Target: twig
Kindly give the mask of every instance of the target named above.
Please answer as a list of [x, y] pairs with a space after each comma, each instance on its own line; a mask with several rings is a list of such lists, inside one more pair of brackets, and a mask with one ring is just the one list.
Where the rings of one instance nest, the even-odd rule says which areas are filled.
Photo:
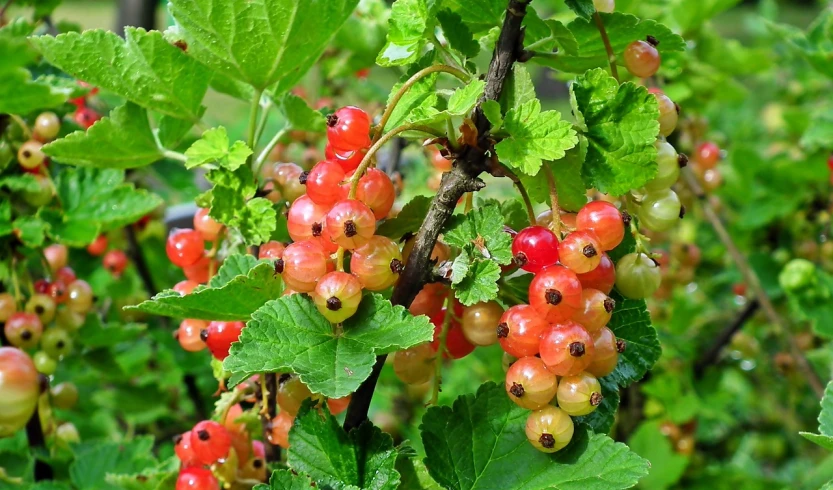
[[[26, 430], [29, 447], [33, 449], [40, 447], [45, 447], [45, 441], [40, 418], [40, 401], [39, 401], [34, 412], [26, 424]], [[41, 481], [53, 479], [53, 471], [50, 465], [39, 458], [35, 457], [34, 474], [34, 481]], [[49, 380], [43, 375], [39, 375], [39, 379], [42, 393], [49, 389]]]
[[[521, 28], [529, 0], [509, 0], [506, 16], [487, 72], [484, 93], [474, 113], [473, 120], [478, 132], [477, 146], [465, 147], [451, 171], [444, 173], [440, 187], [432, 202], [423, 224], [417, 234], [409, 260], [391, 297], [392, 304], [408, 307], [431, 273], [430, 256], [439, 234], [463, 193], [476, 191], [486, 186], [477, 176], [487, 170], [488, 159], [486, 151], [491, 145], [488, 133], [491, 126], [480, 107], [483, 101], [498, 99], [511, 69], [521, 50]], [[378, 378], [387, 356], [382, 355], [377, 358], [370, 375], [355, 392], [348, 407], [344, 424], [346, 431], [355, 428], [365, 421]]]
[[531, 226], [536, 224], [536, 217], [531, 199], [525, 187], [522, 182], [513, 171], [504, 165], [501, 165], [501, 171], [513, 182], [521, 196], [525, 206]]
[[551, 219], [551, 227], [559, 242], [562, 238], [561, 229], [562, 219], [561, 221], [560, 207], [558, 201], [558, 196], [556, 184], [553, 172], [549, 165], [546, 162], [543, 167], [548, 183], [551, 205], [552, 216]]
[[618, 81], [620, 80], [616, 63], [616, 56], [613, 50], [607, 33], [602, 19], [599, 13], [595, 12], [593, 16], [596, 26], [599, 31], [607, 53], [612, 76]]
[[158, 293], [158, 291], [154, 284], [152, 274], [139, 245], [133, 224], [123, 227], [128, 244], [128, 253], [143, 283], [145, 290], [152, 296]]
[[281, 460], [281, 446], [273, 445], [269, 442], [269, 436], [268, 431], [270, 430], [268, 422], [275, 418], [277, 414], [277, 403], [276, 401], [278, 389], [278, 373], [262, 373], [260, 376], [260, 382], [265, 383], [266, 389], [266, 395], [264, 399], [261, 399], [262, 406], [266, 409], [266, 413], [262, 418], [264, 433], [264, 442], [271, 451], [266, 451], [266, 458], [268, 462], [273, 462]]
[[454, 292], [450, 289], [445, 301], [445, 316], [442, 322], [438, 348], [436, 353], [434, 378], [432, 388], [432, 395], [428, 404], [432, 406], [437, 405], [442, 382], [442, 370], [443, 360], [447, 347], [447, 339], [449, 331], [453, 312]]
[[276, 145], [279, 143], [280, 139], [290, 131], [291, 128], [288, 124], [287, 126], [278, 131], [263, 149], [256, 159], [254, 165], [254, 174], [259, 175], [262, 166]]
[[740, 312], [736, 318], [722, 331], [716, 337], [709, 348], [701, 354], [699, 358], [695, 361], [693, 370], [695, 379], [701, 379], [707, 368], [716, 362], [723, 348], [730, 342], [732, 338], [742, 327], [758, 310], [760, 306], [758, 299], [752, 299]]
[[745, 282], [752, 291], [769, 320], [776, 328], [776, 332], [783, 334], [787, 340], [791, 354], [795, 360], [798, 368], [804, 375], [816, 395], [821, 398], [824, 391], [824, 387], [820, 379], [803, 354], [786, 323], [777, 312], [754, 270], [750, 265], [744, 254], [740, 251], [714, 209], [696, 178], [689, 169], [683, 169], [682, 173], [683, 179], [701, 203], [705, 217], [711, 224], [719, 238], [726, 247], [736, 266], [742, 274]]

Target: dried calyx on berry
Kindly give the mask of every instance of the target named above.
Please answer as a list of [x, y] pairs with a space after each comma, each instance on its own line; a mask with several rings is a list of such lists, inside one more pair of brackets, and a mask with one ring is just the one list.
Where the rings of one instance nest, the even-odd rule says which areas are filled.
[[556, 306], [562, 301], [563, 297], [560, 291], [553, 289], [547, 289], [545, 295], [546, 302], [551, 305]]
[[585, 352], [585, 344], [581, 342], [572, 342], [569, 346], [569, 351], [571, 356], [576, 357], [580, 357], [584, 356]]

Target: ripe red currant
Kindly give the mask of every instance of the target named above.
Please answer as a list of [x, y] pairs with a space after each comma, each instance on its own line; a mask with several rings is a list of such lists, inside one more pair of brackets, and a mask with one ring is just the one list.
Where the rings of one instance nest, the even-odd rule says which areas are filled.
[[557, 238], [549, 229], [539, 226], [530, 226], [520, 231], [515, 237], [512, 244], [512, 252], [515, 258], [515, 262], [524, 270], [529, 272], [536, 273], [545, 267], [556, 263], [559, 259], [559, 243]]
[[208, 327], [208, 322], [196, 319], [185, 319], [180, 324], [176, 334], [177, 339], [183, 349], [189, 352], [197, 352], [206, 348], [206, 344], [201, 337], [202, 331]]
[[280, 446], [285, 449], [289, 449], [289, 432], [294, 422], [294, 417], [285, 411], [281, 411], [277, 416], [272, 419], [270, 423], [270, 429], [267, 434], [267, 438], [271, 444]]
[[182, 296], [190, 294], [200, 284], [193, 281], [188, 280], [184, 280], [174, 285], [173, 290], [177, 292]]
[[52, 244], [45, 248], [43, 251], [44, 256], [52, 272], [55, 273], [59, 270], [67, 265], [68, 257], [68, 250], [66, 246], [61, 244]]
[[99, 256], [103, 255], [106, 251], [108, 246], [108, 241], [107, 236], [102, 234], [97, 237], [86, 249], [89, 254], [93, 256]]
[[541, 409], [533, 412], [529, 415], [525, 427], [525, 432], [528, 440], [537, 450], [547, 453], [553, 453], [565, 448], [572, 438], [574, 431], [574, 425], [569, 415], [559, 408], [552, 406], [546, 406]]
[[394, 371], [398, 378], [404, 383], [410, 385], [427, 383], [434, 373], [434, 363], [437, 355], [428, 343], [423, 343], [405, 350], [397, 351], [394, 355], [393, 363]]
[[533, 308], [528, 305], [515, 305], [504, 312], [497, 327], [497, 336], [503, 350], [513, 356], [517, 358], [538, 355], [541, 337], [549, 326], [542, 316]]
[[40, 386], [38, 373], [32, 361], [26, 353], [14, 347], [0, 347], [0, 401], [0, 438], [11, 436], [24, 427], [34, 412], [40, 395]]
[[586, 273], [596, 268], [601, 260], [601, 247], [599, 239], [593, 231], [589, 230], [578, 230], [569, 234], [559, 245], [559, 255], [561, 264], [576, 273]]
[[428, 150], [430, 156], [430, 160], [432, 164], [435, 169], [441, 172], [447, 172], [451, 170], [453, 166], [453, 161], [444, 157], [439, 149], [433, 147]]
[[203, 257], [205, 248], [203, 236], [200, 232], [192, 229], [172, 229], [168, 237], [166, 244], [166, 250], [169, 260], [175, 265], [179, 267], [186, 267], [194, 264]]
[[619, 349], [625, 346], [624, 341], [618, 342], [612, 331], [608, 327], [603, 327], [594, 334], [592, 334], [595, 352], [593, 360], [585, 370], [594, 376], [601, 377], [606, 376], [613, 372], [618, 362]]
[[332, 206], [335, 202], [339, 200], [340, 193], [339, 186], [345, 178], [345, 173], [342, 167], [338, 163], [326, 160], [318, 163], [311, 169], [306, 179], [306, 188], [307, 196], [316, 204], [320, 206]]
[[286, 284], [291, 288], [300, 292], [310, 292], [314, 290], [317, 280], [332, 269], [332, 263], [318, 240], [307, 240], [294, 243], [286, 247], [282, 259], [276, 263], [276, 269], [282, 267], [282, 276]]
[[[611, 250], [620, 244], [625, 235], [625, 227], [624, 223], [627, 218], [623, 217], [622, 213], [612, 204], [605, 201], [593, 201], [583, 206], [576, 216], [575, 226], [577, 230], [589, 230], [593, 232], [598, 240], [601, 250], [598, 252]], [[582, 272], [573, 270], [577, 273], [584, 273], [588, 271]]]
[[232, 343], [238, 340], [242, 330], [245, 326], [243, 322], [235, 321], [211, 321], [205, 329], [201, 330], [201, 338], [205, 343], [215, 358], [221, 361], [227, 357]]
[[659, 134], [666, 137], [673, 133], [677, 125], [679, 116], [679, 108], [669, 97], [659, 90], [649, 90], [655, 97], [657, 101], [659, 110], [659, 117], [658, 119], [660, 126]]
[[592, 339], [586, 329], [576, 322], [568, 320], [567, 321], [553, 325], [542, 335], [540, 347], [540, 355], [549, 370], [559, 376], [568, 376], [578, 374], [588, 366], [594, 357], [594, 345]]
[[20, 166], [28, 170], [36, 169], [45, 162], [46, 157], [42, 150], [43, 145], [39, 142], [34, 140], [29, 140], [22, 144], [19, 149], [17, 155]]
[[56, 302], [52, 297], [44, 294], [34, 294], [27, 302], [25, 306], [25, 311], [36, 315], [41, 322], [41, 324], [49, 324], [54, 319], [56, 311]]
[[88, 107], [79, 107], [73, 114], [73, 120], [83, 129], [88, 129], [101, 119], [101, 115], [96, 111]]
[[260, 246], [258, 258], [261, 259], [281, 259], [285, 250], [285, 245], [279, 242], [275, 241], [270, 241]]
[[633, 299], [643, 299], [649, 297], [659, 288], [661, 281], [661, 271], [659, 265], [644, 253], [631, 253], [622, 257], [616, 265], [616, 286], [618, 290], [623, 296]]
[[332, 242], [330, 230], [324, 229], [327, 225], [325, 221], [329, 208], [325, 206], [321, 206], [313, 202], [307, 194], [297, 198], [290, 208], [287, 217], [287, 225], [288, 231], [293, 241], [298, 242], [306, 240], [315, 239], [327, 252], [331, 253], [336, 251], [337, 245]]
[[183, 468], [201, 465], [193, 450], [191, 443], [192, 432], [189, 431], [174, 437], [174, 447], [175, 453], [180, 461]]
[[635, 76], [641, 78], [648, 78], [654, 75], [658, 71], [660, 64], [660, 55], [656, 48], [654, 43], [655, 39], [649, 36], [648, 41], [637, 40], [627, 46], [624, 52], [624, 59], [625, 65], [629, 72]]
[[307, 386], [301, 381], [299, 377], [293, 375], [281, 383], [278, 390], [277, 398], [277, 402], [283, 412], [287, 413], [293, 417], [297, 414], [304, 401], [309, 398], [313, 398], [314, 396]]
[[327, 406], [329, 410], [332, 415], [338, 415], [346, 410], [351, 400], [352, 395], [348, 395], [340, 398], [329, 398], [326, 400]]
[[359, 180], [357, 187], [356, 198], [368, 206], [372, 211], [377, 220], [383, 219], [388, 216], [395, 200], [396, 194], [393, 184], [389, 176], [384, 172], [375, 168], [370, 168]]
[[[459, 359], [464, 357], [471, 353], [476, 348], [464, 336], [459, 320], [462, 314], [462, 306], [455, 302], [454, 313], [447, 326], [446, 339], [444, 357], [454, 359]], [[435, 352], [439, 349], [440, 337], [447, 312], [444, 307], [440, 312], [431, 317], [431, 322], [435, 325], [434, 334], [434, 338], [431, 345]]]
[[48, 142], [54, 139], [59, 134], [61, 126], [61, 122], [58, 116], [53, 112], [43, 112], [37, 116], [33, 125], [33, 134], [40, 142]]
[[553, 323], [571, 318], [582, 305], [581, 296], [582, 287], [575, 273], [565, 267], [558, 265], [554, 265], [545, 268], [538, 273], [529, 285], [529, 302], [547, 322]]
[[583, 288], [588, 288], [597, 289], [608, 295], [612, 291], [615, 281], [615, 266], [613, 262], [606, 253], [601, 255], [601, 259], [599, 265], [591, 271], [583, 274], [576, 274]]
[[197, 467], [182, 468], [177, 478], [175, 490], [219, 490], [220, 486], [217, 479], [210, 470]]
[[17, 306], [13, 296], [8, 293], [0, 293], [0, 323], [5, 323], [17, 310]]
[[526, 409], [537, 410], [547, 406], [555, 396], [558, 388], [558, 382], [556, 376], [548, 370], [541, 359], [533, 356], [520, 358], [509, 367], [505, 380], [505, 388], [513, 402]]
[[325, 146], [325, 159], [338, 163], [345, 172], [350, 172], [356, 169], [361, 163], [367, 152], [367, 150], [363, 148], [355, 151], [341, 152], [343, 151], [335, 151], [329, 143]]
[[68, 298], [68, 294], [67, 287], [62, 280], [57, 279], [52, 282], [48, 284], [47, 290], [46, 294], [50, 295], [54, 299], [56, 303], [63, 304]]
[[695, 153], [695, 160], [698, 165], [704, 169], [710, 169], [715, 167], [721, 158], [721, 152], [719, 146], [712, 142], [704, 142], [697, 147]]
[[216, 241], [223, 228], [223, 225], [212, 218], [209, 214], [209, 209], [203, 208], [199, 208], [195, 214], [193, 219], [194, 229], [201, 234], [204, 241]]
[[448, 294], [448, 288], [441, 283], [429, 283], [424, 286], [416, 296], [410, 306], [409, 311], [413, 316], [426, 315], [430, 317], [438, 313], [442, 308], [442, 306]]
[[314, 290], [311, 295], [320, 313], [332, 323], [340, 323], [353, 315], [357, 310], [362, 297], [362, 285], [354, 275], [343, 272], [335, 271], [326, 274], [319, 279]]
[[657, 191], [670, 188], [678, 179], [680, 172], [679, 156], [674, 147], [665, 141], [658, 140], [655, 145], [657, 149], [657, 160], [658, 172], [655, 178], [644, 185], [645, 189], [649, 191]]
[[353, 106], [347, 106], [341, 108], [327, 118], [327, 137], [329, 143], [335, 151], [343, 151], [347, 152], [354, 151], [370, 146], [371, 142], [369, 134], [371, 125], [370, 118], [363, 110]]
[[677, 194], [671, 188], [647, 193], [640, 204], [639, 213], [640, 223], [650, 230], [660, 232], [670, 230], [679, 220], [683, 216], [681, 203]]
[[33, 313], [18, 312], [11, 315], [4, 325], [4, 333], [7, 340], [12, 346], [24, 349], [29, 349], [38, 345], [43, 332], [43, 325], [37, 315]]
[[582, 294], [582, 308], [578, 310], [572, 319], [584, 326], [587, 331], [592, 334], [596, 332], [606, 325], [610, 321], [615, 305], [615, 301], [604, 293], [595, 289], [583, 289]]
[[397, 244], [388, 238], [374, 234], [365, 245], [354, 250], [351, 257], [350, 266], [351, 272], [357, 276], [363, 287], [371, 291], [382, 291], [393, 285], [397, 280], [404, 267], [401, 254]]
[[193, 264], [182, 268], [184, 275], [189, 280], [198, 283], [207, 283], [209, 280], [211, 275], [211, 271], [217, 271], [219, 267], [219, 264], [217, 260], [204, 255], [203, 257]]
[[121, 250], [109, 250], [104, 256], [102, 260], [103, 267], [109, 271], [112, 275], [116, 277], [120, 276], [128, 264], [128, 259], [126, 254]]
[[347, 200], [338, 201], [327, 214], [326, 221], [331, 238], [336, 244], [348, 250], [353, 250], [366, 244], [375, 233], [376, 219], [370, 208], [359, 200]]
[[209, 420], [204, 420], [195, 425], [191, 432], [191, 445], [195, 456], [200, 463], [206, 465], [210, 465], [227, 456], [231, 445], [231, 437], [226, 428], [217, 422]]
[[496, 333], [498, 325], [504, 312], [503, 307], [498, 303], [494, 301], [488, 301], [474, 304], [464, 309], [461, 322], [462, 331], [466, 339], [471, 343], [477, 346], [486, 346], [494, 344], [498, 341], [498, 337]]
[[562, 377], [559, 383], [557, 393], [557, 398], [558, 406], [570, 416], [579, 416], [586, 415], [595, 411], [603, 399], [601, 392], [601, 387], [597, 378], [591, 374], [586, 372], [582, 372], [576, 375]]

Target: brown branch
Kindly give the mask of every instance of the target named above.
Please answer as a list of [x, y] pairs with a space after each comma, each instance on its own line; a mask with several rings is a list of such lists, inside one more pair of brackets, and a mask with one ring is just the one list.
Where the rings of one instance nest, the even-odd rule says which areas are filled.
[[[509, 0], [505, 19], [485, 78], [486, 84], [483, 95], [473, 115], [473, 121], [478, 132], [477, 146], [467, 146], [456, 160], [453, 169], [443, 175], [440, 188], [434, 198], [424, 221], [416, 236], [414, 246], [405, 269], [392, 294], [391, 300], [394, 305], [409, 306], [417, 294], [429, 279], [432, 269], [429, 265], [431, 252], [444, 225], [453, 212], [460, 197], [466, 192], [473, 192], [481, 189], [486, 185], [477, 177], [488, 168], [487, 150], [492, 146], [489, 133], [491, 126], [480, 106], [485, 100], [498, 100], [513, 65], [522, 51], [522, 23], [530, 0]], [[377, 357], [369, 378], [363, 382], [354, 394], [348, 407], [344, 425], [345, 429], [349, 431], [365, 421], [378, 378], [387, 355]]]
[[695, 379], [701, 379], [708, 367], [716, 363], [723, 348], [728, 345], [732, 338], [743, 326], [760, 308], [760, 302], [756, 299], [752, 299], [740, 312], [736, 318], [722, 331], [716, 337], [709, 348], [701, 354], [694, 364], [693, 370]]

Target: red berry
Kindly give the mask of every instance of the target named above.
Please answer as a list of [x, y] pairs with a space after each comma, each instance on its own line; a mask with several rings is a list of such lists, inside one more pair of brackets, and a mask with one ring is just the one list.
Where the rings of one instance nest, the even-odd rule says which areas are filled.
[[520, 231], [515, 237], [512, 244], [512, 250], [516, 263], [525, 271], [536, 273], [545, 267], [556, 263], [559, 259], [559, 242], [555, 235], [548, 229], [541, 226], [530, 226]]
[[267, 434], [267, 438], [271, 444], [277, 445], [285, 449], [289, 449], [289, 432], [294, 422], [294, 417], [285, 411], [281, 411], [276, 417], [271, 420], [270, 425], [270, 430]]
[[365, 204], [372, 210], [374, 215], [378, 221], [387, 217], [392, 207], [395, 200], [396, 194], [393, 184], [389, 176], [380, 170], [371, 167], [359, 180], [357, 187], [356, 198]]
[[280, 384], [279, 390], [277, 396], [277, 402], [283, 412], [287, 413], [293, 417], [297, 414], [305, 400], [314, 396], [307, 386], [302, 382], [298, 376], [291, 376]]
[[285, 245], [279, 242], [275, 241], [270, 241], [260, 246], [258, 258], [261, 259], [281, 259], [285, 250]]
[[635, 76], [641, 78], [647, 78], [652, 76], [658, 71], [660, 64], [660, 56], [655, 46], [645, 41], [639, 40], [633, 42], [627, 46], [624, 52], [624, 59], [625, 65], [629, 72]]
[[601, 246], [598, 238], [593, 231], [587, 230], [579, 230], [571, 233], [559, 244], [559, 255], [561, 264], [576, 273], [586, 273], [596, 268], [601, 260], [600, 251]]
[[533, 356], [521, 358], [514, 362], [506, 373], [505, 388], [511, 400], [523, 408], [537, 410], [547, 406], [555, 396], [558, 388], [558, 382], [555, 374], [548, 371], [542, 360]]
[[719, 146], [712, 142], [703, 142], [696, 149], [694, 158], [697, 164], [704, 169], [711, 169], [715, 167], [721, 158], [721, 152]]
[[338, 271], [333, 271], [320, 278], [314, 290], [311, 295], [320, 313], [332, 323], [340, 323], [353, 315], [357, 311], [362, 295], [361, 283], [354, 275]]
[[540, 271], [532, 281], [529, 288], [529, 302], [547, 322], [554, 323], [571, 318], [582, 306], [581, 293], [582, 287], [575, 273], [563, 266], [555, 265], [547, 267]]
[[50, 268], [53, 273], [66, 266], [68, 259], [68, 250], [66, 246], [61, 244], [52, 244], [43, 249], [44, 256]]
[[442, 308], [443, 303], [448, 293], [448, 288], [441, 283], [429, 283], [424, 286], [416, 296], [408, 310], [413, 316], [423, 315], [432, 316], [438, 313]]
[[518, 357], [534, 356], [539, 353], [540, 338], [550, 325], [542, 318], [535, 309], [528, 305], [517, 305], [506, 310], [501, 318], [497, 328], [497, 336], [503, 350], [513, 356]]
[[73, 117], [74, 121], [82, 128], [86, 130], [93, 126], [97, 121], [101, 119], [101, 115], [94, 110], [88, 107], [80, 107], [74, 112]]
[[332, 415], [337, 415], [341, 413], [346, 410], [351, 400], [352, 395], [348, 395], [340, 398], [328, 398], [326, 403]]
[[584, 370], [598, 377], [606, 376], [613, 372], [618, 362], [619, 349], [625, 347], [624, 341], [618, 343], [613, 331], [606, 327], [602, 327], [599, 331], [592, 335], [594, 347], [594, 353], [592, 361]]
[[[38, 372], [31, 358], [23, 351], [13, 347], [0, 347], [0, 437], [11, 437], [19, 430], [23, 428], [35, 411], [41, 391]], [[4, 455], [4, 461], [8, 462], [10, 458]]]
[[337, 202], [327, 214], [326, 223], [331, 239], [340, 246], [348, 250], [352, 250], [366, 244], [375, 233], [376, 219], [369, 207], [360, 201], [347, 199]]
[[200, 463], [206, 465], [210, 465], [227, 456], [231, 445], [231, 437], [226, 428], [217, 422], [209, 420], [204, 420], [195, 425], [191, 432], [191, 445], [195, 456]]
[[186, 319], [181, 322], [176, 334], [178, 341], [184, 350], [191, 352], [197, 352], [206, 348], [206, 344], [202, 339], [202, 331], [209, 327], [206, 321], [195, 319]]
[[54, 299], [56, 303], [61, 304], [65, 303], [69, 298], [68, 289], [66, 284], [62, 281], [57, 279], [50, 283], [46, 294], [50, 296]]
[[189, 266], [183, 267], [183, 273], [188, 280], [198, 283], [206, 283], [209, 281], [212, 270], [216, 272], [219, 267], [218, 260], [204, 256], [194, 264]]
[[608, 295], [612, 291], [616, 278], [615, 267], [613, 262], [608, 255], [603, 253], [598, 266], [589, 272], [582, 274], [576, 274], [583, 288], [589, 288], [596, 289]]
[[504, 312], [503, 307], [498, 303], [494, 301], [489, 301], [474, 304], [465, 308], [462, 315], [461, 326], [464, 335], [469, 342], [477, 346], [486, 346], [494, 344], [498, 342], [497, 331], [497, 327]]
[[99, 235], [86, 249], [89, 254], [95, 256], [100, 256], [105, 253], [108, 246], [108, 240], [106, 235]]
[[[456, 318], [452, 318], [447, 326], [448, 330], [446, 338], [446, 350], [444, 354], [445, 358], [459, 359], [466, 356], [472, 352], [475, 347], [466, 339], [459, 322]], [[435, 352], [439, 349], [441, 331], [446, 314], [446, 309], [442, 309], [439, 313], [433, 316], [430, 321], [435, 325], [434, 334], [434, 339], [431, 344], [432, 348]], [[462, 305], [455, 303], [455, 315], [459, 318], [462, 314]]]
[[371, 142], [369, 134], [371, 123], [368, 114], [356, 107], [351, 106], [341, 108], [327, 118], [327, 133], [328, 141], [335, 151], [345, 151], [343, 152], [355, 151], [370, 146]]
[[339, 200], [340, 191], [339, 186], [345, 178], [345, 173], [342, 167], [338, 163], [325, 160], [316, 164], [309, 173], [306, 179], [306, 188], [307, 196], [316, 204], [320, 206], [332, 206], [335, 202]]
[[175, 437], [174, 440], [175, 445], [174, 449], [177, 456], [180, 461], [183, 468], [186, 468], [200, 465], [198, 459], [194, 453], [191, 441], [192, 432], [189, 431]]
[[615, 305], [615, 301], [604, 293], [598, 290], [586, 288], [582, 290], [582, 300], [583, 306], [576, 313], [572, 319], [586, 328], [591, 334], [598, 331], [608, 323], [611, 318]]
[[363, 287], [371, 291], [382, 291], [393, 285], [397, 280], [404, 267], [401, 254], [398, 245], [388, 238], [374, 234], [365, 245], [354, 250], [351, 257], [350, 266], [351, 272], [357, 276]]
[[308, 195], [304, 195], [295, 200], [289, 210], [287, 217], [287, 227], [291, 238], [296, 242], [313, 239], [318, 242], [327, 251], [331, 253], [337, 251], [337, 245], [331, 240], [330, 231], [326, 229], [326, 216], [329, 209], [328, 207], [315, 204]]
[[589, 366], [594, 357], [594, 344], [587, 330], [578, 323], [569, 320], [551, 326], [542, 336], [540, 347], [540, 356], [550, 371], [559, 376], [570, 376], [578, 374]]
[[434, 168], [441, 172], [447, 172], [451, 170], [453, 166], [453, 162], [443, 156], [441, 151], [436, 148], [431, 148], [429, 151], [430, 155], [430, 159], [432, 164]]
[[194, 229], [200, 233], [205, 241], [216, 241], [223, 227], [222, 224], [214, 220], [209, 214], [209, 209], [201, 208], [195, 213], [193, 221], [194, 223]]
[[23, 349], [28, 349], [37, 346], [43, 332], [43, 325], [36, 313], [18, 312], [12, 314], [5, 323], [4, 328], [4, 334], [9, 343], [13, 346]]
[[589, 230], [595, 233], [601, 248], [599, 252], [611, 250], [620, 244], [624, 237], [625, 231], [623, 216], [621, 212], [612, 204], [605, 201], [594, 201], [585, 205], [577, 214], [575, 225], [577, 230]]
[[242, 330], [245, 326], [243, 322], [235, 321], [211, 321], [208, 325], [202, 332], [201, 337], [215, 358], [221, 361], [228, 356], [231, 344], [238, 340]]
[[184, 296], [191, 293], [200, 284], [193, 281], [188, 280], [184, 280], [174, 285], [173, 290], [177, 292], [181, 295]]
[[178, 476], [175, 490], [220, 490], [219, 482], [210, 470], [197, 467], [189, 467], [181, 470]]
[[416, 385], [425, 383], [430, 380], [435, 371], [434, 366], [434, 362], [436, 358], [435, 352], [431, 345], [427, 343], [423, 343], [405, 350], [397, 351], [394, 356], [393, 361], [393, 368], [396, 375], [403, 383], [410, 385]]
[[114, 276], [119, 277], [126, 267], [127, 267], [128, 261], [127, 255], [121, 250], [109, 250], [103, 257], [102, 262], [103, 266]]
[[169, 260], [175, 265], [179, 267], [186, 267], [194, 264], [202, 258], [205, 250], [204, 240], [201, 233], [192, 229], [173, 229], [169, 234], [166, 244], [166, 250]]
[[50, 287], [50, 282], [45, 279], [39, 279], [34, 282], [33, 287], [35, 293], [44, 294], [48, 294]]
[[311, 292], [315, 287], [317, 280], [332, 269], [332, 264], [328, 255], [317, 240], [307, 240], [291, 244], [285, 249], [282, 260], [282, 276], [288, 287], [300, 292]]
[[64, 266], [57, 270], [55, 274], [56, 281], [57, 279], [68, 285], [76, 281], [77, 277], [73, 269], [67, 266]]
[[355, 151], [343, 152], [333, 150], [332, 146], [328, 143], [325, 148], [325, 159], [338, 163], [345, 172], [350, 172], [356, 169], [361, 163], [367, 152], [366, 149], [360, 149]]

